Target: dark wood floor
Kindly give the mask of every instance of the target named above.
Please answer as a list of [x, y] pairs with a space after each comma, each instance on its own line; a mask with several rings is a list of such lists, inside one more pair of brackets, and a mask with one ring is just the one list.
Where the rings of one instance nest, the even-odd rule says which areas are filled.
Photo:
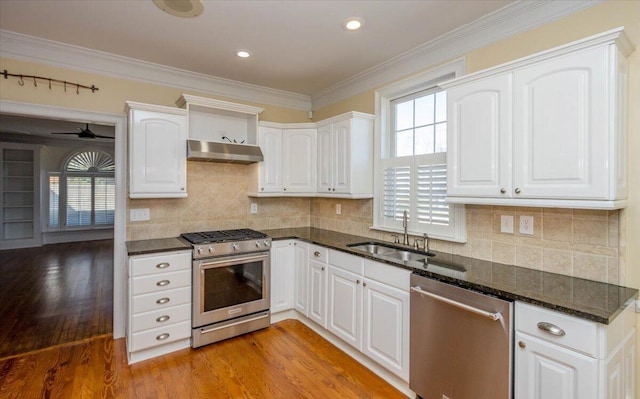
[[108, 337], [97, 338], [86, 342], [63, 346], [0, 361], [0, 398], [7, 398], [265, 398], [354, 398], [407, 398], [391, 386], [298, 321], [286, 320], [259, 331], [196, 349], [187, 349], [132, 365], [127, 366], [124, 339], [114, 341]]
[[0, 358], [107, 334], [112, 335], [113, 269], [113, 240], [101, 240], [76, 243], [54, 244], [36, 248], [0, 251]]

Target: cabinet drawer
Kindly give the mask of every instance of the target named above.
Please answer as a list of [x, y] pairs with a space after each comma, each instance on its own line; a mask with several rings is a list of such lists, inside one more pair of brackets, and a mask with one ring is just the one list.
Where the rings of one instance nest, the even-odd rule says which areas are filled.
[[154, 310], [167, 308], [183, 304], [187, 304], [191, 302], [191, 287], [184, 287], [176, 289], [147, 294], [133, 296], [132, 301], [131, 310], [133, 315], [140, 313]]
[[190, 337], [191, 333], [191, 325], [190, 321], [184, 321], [186, 322], [177, 323], [133, 334], [131, 346], [129, 349], [130, 352], [134, 352], [156, 346], [182, 339]]
[[191, 312], [191, 308], [190, 304], [185, 304], [183, 305], [176, 306], [169, 308], [156, 310], [137, 314], [132, 317], [132, 332], [135, 333], [153, 328], [158, 328], [185, 321], [190, 321]]
[[331, 250], [329, 253], [329, 264], [333, 265], [360, 275], [362, 275], [363, 271], [364, 259], [358, 256], [353, 255], [349, 254], [339, 251]]
[[131, 278], [132, 290], [132, 294], [136, 295], [161, 291], [183, 287], [189, 287], [191, 284], [191, 270], [182, 270], [177, 272], [167, 273], [161, 273], [138, 277]]
[[191, 251], [183, 251], [179, 252], [158, 254], [134, 256], [130, 258], [131, 276], [139, 276], [157, 273], [182, 270], [191, 268]]
[[[516, 302], [515, 313], [515, 326], [517, 331], [521, 331], [544, 340], [578, 351], [593, 357], [597, 357], [597, 339], [598, 329], [596, 323], [588, 321], [554, 311], [527, 304], [520, 302]], [[555, 328], [556, 327], [564, 331], [564, 335], [556, 335], [546, 330]]]
[[364, 276], [382, 283], [402, 290], [408, 292], [410, 287], [410, 280], [411, 270], [401, 268], [366, 259], [364, 262]]
[[328, 259], [328, 248], [323, 247], [315, 245], [313, 245], [313, 244], [309, 246], [309, 259], [317, 261], [323, 263], [327, 263]]

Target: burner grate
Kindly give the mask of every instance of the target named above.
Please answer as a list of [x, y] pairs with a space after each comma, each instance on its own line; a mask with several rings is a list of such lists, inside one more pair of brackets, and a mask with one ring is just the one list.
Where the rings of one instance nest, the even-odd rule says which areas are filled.
[[235, 229], [231, 230], [223, 230], [215, 231], [197, 232], [181, 234], [182, 237], [193, 244], [199, 244], [220, 242], [241, 241], [245, 240], [267, 238], [266, 234], [250, 229]]

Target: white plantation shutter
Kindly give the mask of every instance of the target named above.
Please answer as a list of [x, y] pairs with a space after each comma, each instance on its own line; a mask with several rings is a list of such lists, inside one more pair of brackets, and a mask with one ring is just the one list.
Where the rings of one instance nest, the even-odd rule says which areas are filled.
[[431, 224], [448, 226], [450, 222], [449, 205], [445, 202], [446, 194], [447, 173], [446, 164], [424, 164], [417, 167], [416, 212], [419, 224]]
[[411, 193], [411, 171], [409, 166], [393, 166], [384, 169], [384, 218], [392, 220], [402, 220], [404, 210], [409, 211], [410, 207]]

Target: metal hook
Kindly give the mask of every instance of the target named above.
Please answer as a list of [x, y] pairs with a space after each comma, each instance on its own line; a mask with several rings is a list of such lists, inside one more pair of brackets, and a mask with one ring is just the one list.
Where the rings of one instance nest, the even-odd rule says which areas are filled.
[[34, 78], [33, 76], [34, 87], [37, 87], [37, 83], [35, 75]]
[[18, 81], [18, 83], [20, 86], [24, 86], [23, 76], [21, 74], [20, 77]]

